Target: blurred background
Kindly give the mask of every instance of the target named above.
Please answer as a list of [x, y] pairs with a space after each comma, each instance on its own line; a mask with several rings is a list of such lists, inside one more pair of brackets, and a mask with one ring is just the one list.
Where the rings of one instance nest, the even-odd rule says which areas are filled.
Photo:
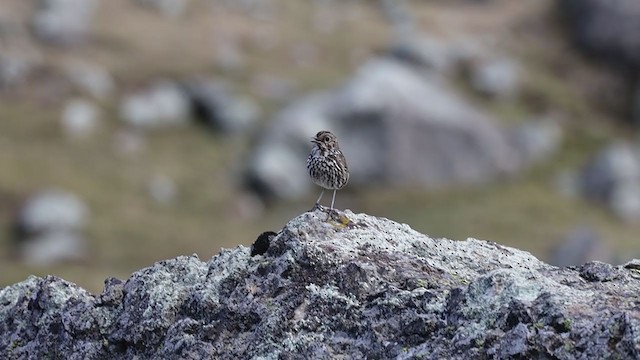
[[311, 137], [322, 128], [336, 132], [353, 174], [348, 187], [337, 194], [336, 206], [400, 221], [432, 237], [487, 239], [526, 250], [558, 266], [576, 265], [592, 259], [618, 263], [640, 256], [640, 160], [636, 135], [640, 121], [640, 89], [637, 81], [640, 65], [640, 2], [597, 0], [421, 0], [0, 0], [0, 287], [33, 275], [55, 274], [98, 293], [106, 276], [125, 278], [133, 271], [163, 259], [195, 253], [207, 260], [222, 248], [251, 244], [262, 231], [281, 229], [289, 219], [311, 208], [321, 189], [313, 186], [304, 168]]

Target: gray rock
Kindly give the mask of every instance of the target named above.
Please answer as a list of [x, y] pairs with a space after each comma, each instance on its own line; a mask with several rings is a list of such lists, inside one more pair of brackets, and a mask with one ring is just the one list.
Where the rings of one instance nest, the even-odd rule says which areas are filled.
[[115, 82], [112, 76], [107, 69], [96, 64], [86, 62], [74, 61], [76, 62], [67, 63], [65, 69], [67, 75], [70, 81], [81, 90], [98, 99], [103, 100], [108, 98], [115, 91]]
[[470, 82], [472, 88], [481, 94], [494, 98], [503, 99], [512, 98], [518, 94], [520, 87], [520, 72], [518, 64], [511, 58], [501, 58], [485, 60], [471, 65]]
[[622, 219], [633, 221], [640, 219], [640, 159], [639, 150], [631, 144], [621, 142], [610, 145], [601, 151], [585, 165], [580, 174], [580, 187], [582, 195], [587, 198], [606, 205]]
[[397, 37], [404, 37], [413, 34], [416, 30], [416, 20], [407, 0], [378, 0], [380, 12], [391, 26], [394, 32]]
[[85, 41], [88, 37], [92, 23], [92, 18], [99, 1], [97, 0], [40, 0], [36, 11], [32, 20], [33, 30], [35, 34], [39, 39], [48, 43], [59, 45], [74, 45]]
[[89, 220], [89, 214], [87, 206], [74, 194], [58, 190], [48, 190], [35, 195], [28, 199], [19, 212], [14, 224], [14, 251], [22, 261], [31, 265], [50, 265], [65, 261], [76, 261], [84, 259], [86, 255], [86, 240], [82, 233]]
[[19, 243], [18, 254], [21, 261], [31, 266], [50, 266], [61, 262], [78, 261], [83, 261], [87, 257], [86, 240], [83, 236], [76, 232], [70, 231], [51, 231], [38, 234]]
[[153, 199], [159, 204], [164, 205], [168, 205], [175, 201], [177, 194], [177, 187], [174, 181], [169, 177], [165, 175], [157, 175], [152, 177], [149, 183], [148, 187], [149, 193]]
[[348, 162], [351, 175], [350, 185], [375, 183], [437, 187], [455, 184], [483, 184], [506, 175], [514, 174], [525, 165], [521, 162], [504, 132], [497, 124], [497, 120], [467, 102], [438, 74], [419, 72], [402, 62], [387, 58], [369, 61], [341, 89], [325, 94], [313, 95], [294, 104], [277, 114], [269, 129], [260, 135], [262, 140], [254, 150], [249, 166], [250, 183], [261, 192], [284, 198], [297, 197], [309, 190], [312, 186], [306, 175], [305, 160], [310, 147], [309, 140], [318, 130], [327, 129], [336, 133]]
[[10, 88], [23, 84], [39, 62], [39, 56], [30, 55], [20, 52], [11, 52], [5, 51], [0, 54], [0, 88]]
[[134, 273], [126, 282], [108, 278], [103, 292], [97, 296], [54, 276], [33, 277], [0, 290], [0, 353], [6, 358], [180, 358], [313, 359], [317, 358], [440, 359], [501, 358], [637, 358], [640, 354], [640, 313], [637, 308], [640, 280], [635, 263], [616, 266], [593, 263], [578, 269], [553, 267], [523, 251], [472, 238], [465, 241], [435, 240], [389, 220], [346, 211], [339, 212], [321, 208], [294, 218], [272, 239], [266, 252], [253, 258], [246, 246], [222, 251], [206, 263], [193, 256], [166, 260]]
[[520, 156], [522, 162], [527, 163], [532, 163], [544, 160], [554, 154], [561, 144], [562, 138], [562, 130], [559, 124], [552, 119], [531, 119], [511, 130], [508, 135], [514, 148]]
[[142, 5], [155, 9], [163, 14], [168, 16], [175, 17], [184, 14], [188, 4], [186, 0], [136, 0], [136, 2]]
[[72, 138], [85, 138], [91, 135], [96, 131], [100, 124], [100, 113], [98, 108], [91, 102], [81, 99], [73, 99], [68, 102], [63, 110], [62, 119], [62, 126], [65, 133]]
[[443, 78], [435, 74], [420, 74], [398, 62], [386, 59], [378, 59], [365, 64], [347, 84], [337, 92], [331, 115], [335, 118], [334, 126], [344, 130], [343, 143], [347, 160], [352, 159], [350, 166], [354, 183], [367, 183], [382, 176], [383, 182], [394, 184], [421, 184], [429, 186], [441, 186], [449, 184], [476, 184], [485, 183], [504, 175], [514, 174], [520, 166], [497, 120], [461, 97]]
[[552, 252], [549, 260], [551, 264], [562, 267], [573, 266], [577, 266], [592, 261], [603, 261], [607, 262], [612, 260], [612, 254], [610, 249], [595, 230], [587, 226], [580, 226], [570, 231], [560, 245], [555, 249]]
[[27, 199], [20, 211], [17, 218], [17, 223], [23, 233], [32, 234], [54, 231], [73, 231], [81, 229], [85, 227], [89, 219], [88, 209], [85, 203], [75, 195], [69, 192], [60, 190], [47, 190], [36, 194]]
[[121, 119], [128, 124], [140, 129], [150, 129], [181, 125], [186, 124], [190, 116], [190, 102], [187, 96], [178, 85], [168, 81], [159, 81], [150, 87], [131, 95], [126, 96], [121, 102], [119, 111]]
[[637, 40], [640, 33], [640, 2], [633, 0], [564, 0], [557, 3], [568, 18], [570, 32], [576, 43], [585, 51], [617, 64], [624, 64], [636, 69], [640, 67], [640, 41]]
[[217, 131], [225, 133], [232, 133], [243, 132], [248, 130], [255, 125], [260, 115], [260, 110], [257, 104], [249, 98], [236, 95], [231, 93], [223, 83], [212, 80], [197, 79], [185, 82], [184, 88], [190, 101], [193, 115], [208, 126]]

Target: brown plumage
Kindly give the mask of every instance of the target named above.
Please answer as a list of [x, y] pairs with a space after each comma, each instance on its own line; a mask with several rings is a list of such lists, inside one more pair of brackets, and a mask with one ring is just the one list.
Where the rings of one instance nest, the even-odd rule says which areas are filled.
[[322, 197], [325, 189], [334, 190], [331, 206], [332, 210], [335, 200], [336, 191], [343, 188], [348, 183], [349, 177], [349, 173], [345, 157], [339, 147], [336, 136], [328, 131], [319, 131], [311, 141], [314, 145], [307, 160], [307, 169], [313, 182], [323, 188], [319, 198], [316, 202], [317, 205]]

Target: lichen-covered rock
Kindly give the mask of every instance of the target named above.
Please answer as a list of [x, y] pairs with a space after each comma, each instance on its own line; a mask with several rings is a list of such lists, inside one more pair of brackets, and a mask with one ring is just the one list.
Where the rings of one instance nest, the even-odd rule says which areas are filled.
[[126, 282], [108, 278], [103, 293], [95, 296], [70, 283], [54, 277], [32, 278], [0, 290], [0, 352], [2, 358], [134, 359], [184, 358], [308, 359], [312, 358], [399, 359], [430, 358], [455, 359], [482, 358], [637, 358], [640, 354], [640, 311], [637, 306], [640, 290], [640, 260], [619, 267], [597, 262], [574, 268], [558, 268], [541, 262], [527, 252], [480, 240], [455, 241], [430, 238], [391, 220], [318, 208], [294, 218], [272, 239], [266, 252], [252, 257], [247, 246], [224, 251], [205, 263], [194, 256], [163, 261], [133, 274]]

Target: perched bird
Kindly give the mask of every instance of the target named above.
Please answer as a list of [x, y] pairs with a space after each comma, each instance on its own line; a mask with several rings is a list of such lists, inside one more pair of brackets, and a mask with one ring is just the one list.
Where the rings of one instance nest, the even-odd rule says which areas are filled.
[[319, 131], [311, 141], [314, 145], [308, 158], [306, 166], [312, 181], [323, 188], [323, 189], [316, 203], [319, 204], [325, 189], [334, 190], [331, 205], [332, 210], [335, 200], [336, 191], [343, 188], [348, 183], [349, 177], [349, 173], [345, 157], [339, 147], [336, 136], [328, 131]]

